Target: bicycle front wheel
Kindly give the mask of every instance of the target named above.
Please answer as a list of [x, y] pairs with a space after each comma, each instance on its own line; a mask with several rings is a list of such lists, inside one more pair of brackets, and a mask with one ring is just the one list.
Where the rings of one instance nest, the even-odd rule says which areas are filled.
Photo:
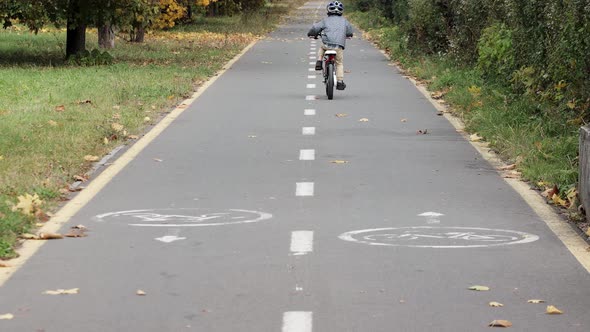
[[326, 89], [326, 93], [328, 97], [329, 101], [333, 99], [334, 87], [335, 82], [334, 81], [334, 64], [332, 63], [328, 63], [327, 66], [327, 72]]

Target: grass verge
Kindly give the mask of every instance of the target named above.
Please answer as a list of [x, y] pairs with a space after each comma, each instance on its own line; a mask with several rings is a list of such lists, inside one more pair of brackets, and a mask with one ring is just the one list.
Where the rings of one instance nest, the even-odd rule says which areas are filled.
[[351, 12], [348, 16], [358, 26], [366, 32], [368, 38], [377, 43], [380, 48], [385, 49], [406, 73], [427, 86], [435, 98], [444, 100], [450, 106], [454, 114], [463, 120], [469, 132], [476, 133], [487, 141], [495, 152], [509, 164], [515, 164], [522, 179], [528, 181], [535, 187], [546, 192], [558, 193], [557, 197], [547, 197], [557, 205], [570, 208], [570, 214], [576, 219], [578, 203], [575, 193], [578, 176], [578, 132], [582, 120], [562, 112], [553, 111], [546, 105], [537, 102], [529, 96], [516, 94], [511, 91], [506, 82], [496, 82], [484, 79], [480, 71], [474, 66], [460, 65], [447, 55], [431, 55], [417, 54], [408, 49], [407, 40], [399, 29], [375, 18], [374, 13]]
[[[0, 259], [15, 258], [19, 235], [29, 232], [48, 217], [43, 211], [53, 211], [69, 194], [69, 184], [76, 180], [84, 180], [92, 162], [117, 146], [133, 140], [179, 101], [190, 96], [198, 85], [212, 75], [259, 35], [272, 29], [290, 7], [274, 5], [246, 18], [237, 16], [226, 18], [201, 18], [191, 24], [178, 27], [170, 31], [150, 33], [143, 44], [130, 44], [118, 38], [116, 48], [110, 51], [115, 63], [109, 65], [84, 67], [68, 64], [64, 61], [65, 35], [64, 30], [46, 29], [36, 35], [29, 33], [26, 28], [17, 26], [9, 30], [0, 31]], [[92, 50], [97, 47], [96, 31], [89, 31], [87, 47]], [[292, 6], [301, 2], [295, 0], [286, 2]], [[35, 200], [26, 194], [39, 196]]]

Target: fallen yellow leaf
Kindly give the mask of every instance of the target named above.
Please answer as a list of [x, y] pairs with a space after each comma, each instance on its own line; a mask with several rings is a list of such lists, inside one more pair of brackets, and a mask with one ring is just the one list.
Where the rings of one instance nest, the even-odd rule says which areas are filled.
[[7, 268], [11, 266], [5, 263], [0, 262], [0, 268]]
[[163, 160], [158, 158], [154, 158], [154, 161], [158, 162], [162, 162]]
[[568, 206], [568, 202], [562, 199], [559, 195], [555, 194], [551, 197], [551, 199], [554, 204], [559, 206], [566, 207]]
[[504, 305], [498, 302], [491, 302], [490, 301], [489, 306], [494, 307], [503, 307]]
[[109, 143], [109, 139], [106, 137], [103, 138], [103, 143], [104, 145], [108, 145]]
[[480, 291], [489, 291], [490, 289], [490, 288], [486, 286], [476, 285], [474, 286], [472, 286], [468, 288], [469, 290]]
[[545, 303], [545, 301], [541, 299], [530, 299], [532, 300], [528, 300], [527, 302], [532, 304], [536, 304]]
[[502, 327], [506, 328], [507, 327], [511, 327], [512, 325], [513, 324], [509, 321], [505, 320], [493, 320], [489, 325], [489, 327]]
[[49, 120], [48, 123], [49, 125], [54, 127], [58, 125], [58, 124], [57, 122], [53, 120]]
[[112, 122], [111, 127], [115, 132], [120, 132], [124, 130], [124, 126], [118, 123], [113, 123]]
[[369, 122], [369, 119], [365, 118], [362, 118], [358, 121], [361, 122]]
[[4, 158], [4, 156], [0, 155], [0, 160], [1, 162]]
[[348, 115], [344, 113], [339, 113], [334, 116], [339, 117], [345, 117]]
[[484, 137], [482, 137], [477, 134], [472, 134], [470, 137], [470, 141], [474, 142], [478, 142], [484, 139], [482, 138]]
[[141, 296], [145, 296], [147, 295], [145, 291], [141, 290], [137, 290], [136, 293], [136, 295]]
[[407, 121], [407, 119], [406, 118], [402, 118], [400, 121], [403, 123], [406, 123]]
[[0, 320], [10, 320], [14, 318], [14, 315], [9, 313], [1, 315], [0, 316]]
[[145, 117], [144, 120], [144, 122], [148, 122], [152, 120], [151, 119], [150, 117]]
[[93, 162], [98, 161], [100, 158], [97, 156], [90, 155], [86, 155], [85, 157], [84, 155], [84, 160], [86, 161]]
[[548, 305], [546, 309], [546, 313], [549, 314], [563, 314], [563, 312], [554, 306], [552, 305]]
[[60, 106], [56, 106], [55, 109], [56, 112], [61, 112], [65, 111], [65, 106], [63, 105], [58, 105]]
[[139, 136], [137, 135], [128, 135], [127, 137], [128, 139], [132, 139], [134, 140], [139, 139]]
[[37, 194], [34, 195], [27, 194], [18, 196], [18, 202], [14, 207], [13, 205], [12, 211], [19, 211], [24, 214], [29, 216], [33, 215], [39, 209], [43, 202]]
[[331, 161], [331, 163], [338, 164], [344, 164], [348, 163], [348, 161], [340, 160], [335, 160]]
[[501, 167], [500, 166], [500, 170], [513, 170], [515, 169], [517, 165], [515, 164], [510, 164], [512, 165], [508, 165]]
[[63, 239], [64, 237], [64, 236], [60, 234], [54, 233], [40, 233], [38, 237], [39, 240], [46, 240]]
[[72, 289], [66, 289], [48, 290], [44, 292], [43, 293], [43, 294], [48, 295], [69, 295], [78, 294], [79, 292], [79, 288], [74, 288]]

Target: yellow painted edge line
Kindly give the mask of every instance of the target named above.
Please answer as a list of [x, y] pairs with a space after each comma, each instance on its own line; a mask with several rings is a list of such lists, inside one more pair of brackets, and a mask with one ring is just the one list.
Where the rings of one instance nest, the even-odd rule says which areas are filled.
[[[77, 213], [81, 209], [142, 151], [146, 147], [156, 138], [177, 118], [209, 87], [258, 42], [258, 39], [252, 42], [222, 68], [218, 73], [203, 84], [190, 98], [185, 100], [171, 112], [167, 115], [122, 155], [114, 161], [112, 165], [108, 167], [93, 180], [89, 183], [87, 187], [59, 210], [38, 232], [55, 233]], [[0, 287], [45, 244], [46, 240], [26, 240], [18, 250], [19, 257], [6, 262], [10, 266], [6, 268], [0, 268]]]
[[[521, 180], [503, 177], [504, 181], [514, 189], [518, 193], [537, 215], [561, 241], [585, 269], [590, 274], [590, 252], [587, 251], [588, 243], [584, 241], [578, 233], [546, 203], [543, 197], [529, 187], [526, 183]], [[461, 119], [449, 113], [448, 107], [434, 100], [425, 86], [408, 76], [406, 76], [427, 99], [439, 112], [443, 112], [443, 116], [453, 125], [458, 132], [463, 132], [462, 136], [478, 151], [481, 156], [499, 171], [501, 167], [506, 165], [495, 153], [491, 152], [486, 143], [471, 141], [468, 136], [464, 131], [465, 126]], [[406, 72], [396, 64], [393, 65], [402, 73]], [[391, 60], [388, 54], [383, 51], [380, 51], [390, 60]]]

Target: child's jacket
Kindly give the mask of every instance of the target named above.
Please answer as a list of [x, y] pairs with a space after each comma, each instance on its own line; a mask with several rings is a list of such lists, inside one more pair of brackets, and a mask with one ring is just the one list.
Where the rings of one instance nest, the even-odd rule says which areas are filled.
[[353, 36], [352, 26], [344, 17], [336, 15], [332, 15], [325, 18], [321, 21], [314, 24], [308, 33], [308, 36], [316, 36], [323, 31], [322, 42], [329, 46], [339, 46], [343, 49], [345, 48], [346, 38]]

